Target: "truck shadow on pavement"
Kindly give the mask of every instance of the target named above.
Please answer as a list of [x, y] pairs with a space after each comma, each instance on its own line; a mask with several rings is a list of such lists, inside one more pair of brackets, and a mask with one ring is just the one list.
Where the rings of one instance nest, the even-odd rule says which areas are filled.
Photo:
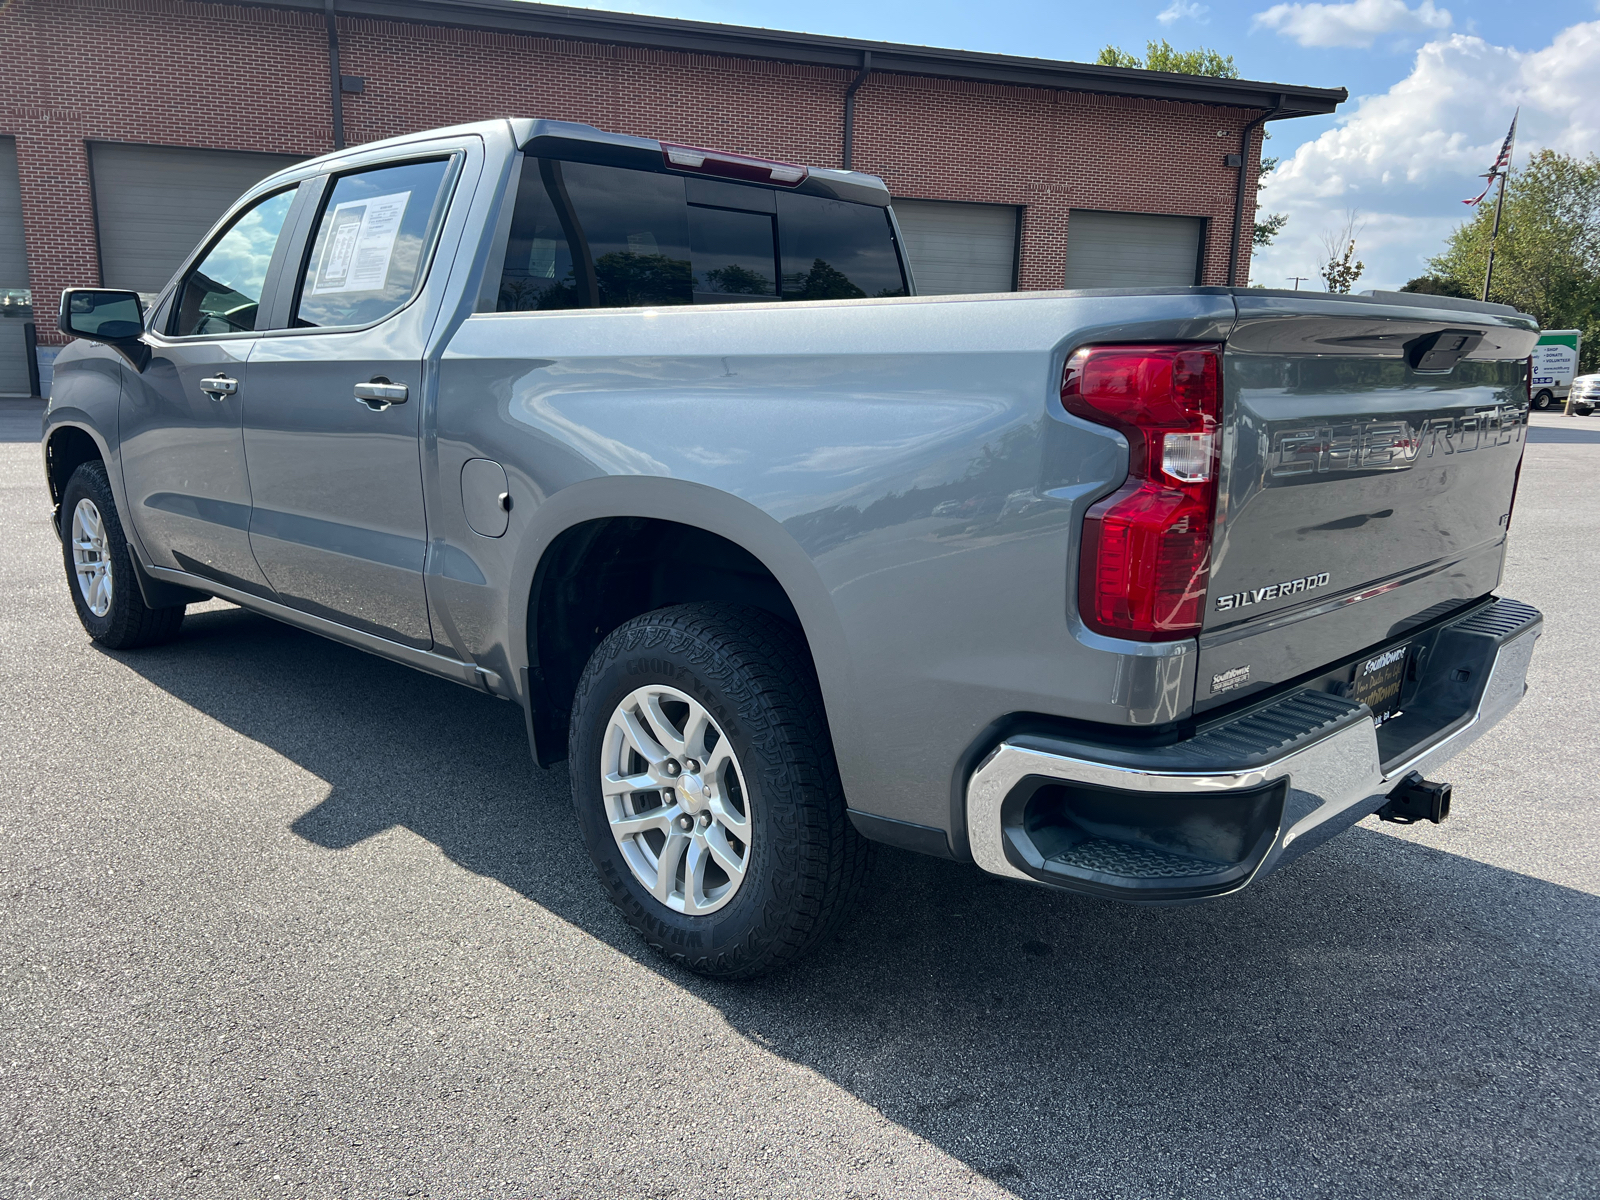
[[1360, 828], [1235, 898], [1188, 909], [1138, 909], [994, 880], [972, 867], [885, 851], [871, 901], [833, 945], [782, 976], [741, 986], [706, 981], [659, 961], [617, 919], [595, 881], [571, 812], [565, 771], [533, 768], [517, 708], [236, 610], [196, 613], [173, 647], [117, 658], [159, 687], [327, 781], [330, 795], [291, 824], [294, 834], [335, 853], [398, 824], [431, 842], [460, 867], [492, 878], [711, 1004], [754, 1045], [808, 1067], [1018, 1196], [1309, 1195], [1314, 1180], [1326, 1195], [1590, 1195], [1596, 1186], [1600, 899]]

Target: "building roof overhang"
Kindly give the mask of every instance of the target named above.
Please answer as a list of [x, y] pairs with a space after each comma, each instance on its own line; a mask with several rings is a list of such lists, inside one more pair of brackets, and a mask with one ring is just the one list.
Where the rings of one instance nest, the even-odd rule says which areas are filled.
[[[868, 53], [874, 71], [1263, 110], [1275, 119], [1332, 113], [1348, 96], [1346, 89], [1184, 75], [1016, 56], [890, 43], [507, 0], [335, 0], [339, 16], [460, 27], [563, 39], [765, 59], [860, 70]], [[263, 6], [325, 12], [325, 0], [252, 0]]]

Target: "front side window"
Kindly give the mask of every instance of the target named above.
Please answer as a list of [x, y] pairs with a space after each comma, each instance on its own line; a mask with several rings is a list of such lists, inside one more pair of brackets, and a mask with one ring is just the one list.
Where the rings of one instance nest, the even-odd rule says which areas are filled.
[[530, 158], [524, 164], [514, 208], [497, 306], [500, 311], [750, 302], [779, 299], [834, 299], [907, 294], [885, 208], [775, 192], [771, 189], [718, 184], [715, 194], [686, 193], [684, 178], [664, 173]]
[[297, 189], [293, 188], [262, 199], [238, 217], [198, 264], [183, 279], [171, 334], [184, 336], [248, 332], [257, 329], [258, 309], [272, 257]]
[[329, 190], [300, 283], [293, 325], [300, 328], [367, 325], [400, 309], [414, 294], [441, 218], [449, 158], [384, 167], [338, 177]]

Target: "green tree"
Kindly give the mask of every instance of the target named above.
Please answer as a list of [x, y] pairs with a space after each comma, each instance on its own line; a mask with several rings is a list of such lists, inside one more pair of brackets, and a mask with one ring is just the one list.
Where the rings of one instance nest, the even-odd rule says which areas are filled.
[[1188, 51], [1178, 51], [1164, 39], [1156, 40], [1147, 41], [1146, 52], [1143, 58], [1114, 46], [1108, 45], [1101, 50], [1095, 62], [1100, 65], [1182, 74], [1228, 78], [1239, 78], [1239, 73], [1232, 57], [1203, 47]]
[[1334, 293], [1349, 294], [1364, 270], [1364, 263], [1354, 259], [1356, 239], [1361, 230], [1355, 210], [1347, 210], [1341, 228], [1322, 232], [1321, 239], [1328, 257], [1320, 272], [1328, 291]]
[[1255, 221], [1253, 235], [1253, 245], [1257, 247], [1269, 246], [1273, 240], [1286, 224], [1288, 219], [1287, 214], [1278, 213], [1266, 214], [1264, 220]]
[[1410, 280], [1399, 290], [1410, 293], [1435, 295], [1466, 299], [1475, 299], [1464, 287], [1452, 280], [1433, 275], [1423, 275]]
[[816, 257], [809, 272], [797, 272], [784, 276], [783, 296], [787, 300], [847, 299], [863, 298], [867, 295], [862, 289], [850, 281], [846, 275], [824, 260]]
[[[1542, 149], [1508, 181], [1489, 298], [1535, 316], [1544, 328], [1574, 328], [1584, 331], [1580, 371], [1600, 371], [1600, 156], [1579, 157]], [[1481, 296], [1494, 215], [1492, 197], [1450, 235], [1443, 252], [1429, 261], [1430, 274], [1448, 282], [1474, 298]]]
[[749, 295], [774, 295], [775, 289], [773, 281], [759, 272], [748, 269], [737, 264], [730, 264], [724, 267], [706, 270], [702, 274], [708, 290], [715, 293]]
[[1364, 263], [1360, 261], [1352, 261], [1355, 249], [1355, 241], [1348, 242], [1343, 251], [1331, 253], [1328, 262], [1322, 267], [1320, 272], [1329, 292], [1333, 293], [1348, 294], [1364, 270]]
[[612, 252], [597, 258], [594, 265], [602, 307], [685, 304], [692, 303], [692, 273], [689, 261], [672, 259], [664, 255], [646, 255], [629, 252]]
[[[1254, 223], [1252, 242], [1255, 247], [1268, 247], [1286, 225], [1288, 218], [1287, 214], [1271, 213]], [[1258, 188], [1275, 171], [1280, 161], [1279, 157], [1263, 155], [1258, 174]], [[1271, 139], [1271, 133], [1263, 128], [1263, 149], [1266, 141]]]

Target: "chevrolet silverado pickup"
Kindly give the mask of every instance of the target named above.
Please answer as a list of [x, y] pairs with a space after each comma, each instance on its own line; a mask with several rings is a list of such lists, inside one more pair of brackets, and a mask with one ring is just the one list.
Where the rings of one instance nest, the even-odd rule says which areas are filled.
[[533, 120], [501, 120], [388, 140], [310, 160], [262, 181], [233, 207], [148, 308], [132, 292], [69, 290], [42, 449], [71, 598], [90, 638], [119, 651], [172, 639], [188, 604], [215, 597], [520, 705], [538, 764], [567, 762], [580, 834], [616, 907], [652, 948], [702, 973], [744, 978], [790, 963], [823, 940], [867, 885], [875, 842], [954, 859], [1013, 880], [1140, 903], [1187, 904], [1233, 893], [1366, 816], [1442, 820], [1451, 790], [1429, 776], [1518, 703], [1541, 615], [1497, 594], [1527, 427], [1534, 322], [1508, 308], [1424, 295], [1323, 295], [1215, 287], [917, 296], [886, 188], [878, 178]]

